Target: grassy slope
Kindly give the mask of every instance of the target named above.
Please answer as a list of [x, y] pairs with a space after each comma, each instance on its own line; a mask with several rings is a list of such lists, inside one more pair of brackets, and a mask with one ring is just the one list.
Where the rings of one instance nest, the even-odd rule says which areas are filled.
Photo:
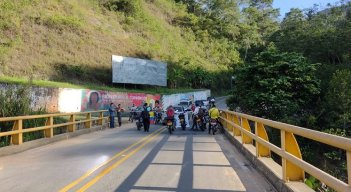
[[217, 66], [204, 59], [208, 54], [202, 44], [195, 41], [194, 35], [170, 24], [174, 17], [185, 14], [185, 8], [178, 5], [169, 0], [141, 1], [141, 12], [137, 18], [127, 17], [122, 14], [104, 10], [98, 4], [96, 0], [24, 0], [20, 1], [2, 0], [0, 4], [0, 75], [7, 76], [16, 76], [27, 77], [31, 76], [35, 79], [68, 82], [76, 84], [86, 84], [105, 85], [111, 83], [111, 58], [112, 54], [161, 60], [170, 63], [175, 63], [187, 57], [194, 61], [191, 67], [202, 66], [209, 70], [218, 70]]

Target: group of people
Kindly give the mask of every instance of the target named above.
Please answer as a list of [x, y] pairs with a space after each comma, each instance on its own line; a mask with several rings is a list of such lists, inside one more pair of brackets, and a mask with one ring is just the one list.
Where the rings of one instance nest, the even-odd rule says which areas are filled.
[[[119, 127], [122, 125], [122, 119], [121, 117], [124, 110], [121, 106], [121, 104], [118, 104], [117, 106], [113, 103], [111, 103], [109, 109], [108, 109], [110, 117], [110, 128], [115, 128], [115, 118], [117, 114], [117, 116]], [[150, 122], [150, 116], [149, 112], [151, 111], [151, 107], [146, 103], [144, 103], [142, 113], [141, 111], [141, 116], [143, 120], [143, 123], [145, 132], [149, 132]], [[132, 114], [133, 113], [136, 113], [136, 109], [137, 109], [133, 103], [133, 105], [130, 109]], [[129, 117], [129, 122], [132, 118], [134, 117]]]
[[[115, 117], [117, 114], [118, 124], [120, 127], [122, 124], [121, 113], [125, 110], [121, 107], [121, 103], [116, 106], [114, 103], [111, 103], [108, 112], [109, 110], [110, 118], [110, 128], [114, 128], [115, 126]], [[146, 103], [144, 103], [143, 108], [141, 113], [141, 117], [143, 121], [144, 129], [145, 132], [149, 132], [150, 124], [150, 116], [151, 106], [150, 106]], [[205, 109], [204, 109], [198, 104], [191, 108], [193, 112], [193, 124], [191, 129], [194, 130], [194, 128], [198, 129], [198, 125], [196, 121], [197, 118], [203, 119], [205, 115]], [[219, 123], [218, 119], [220, 114], [219, 110], [216, 106], [214, 100], [211, 100], [209, 109], [208, 114], [211, 119], [214, 119]], [[170, 105], [167, 109], [166, 114], [168, 119], [171, 119], [174, 123], [174, 117], [175, 113], [174, 109], [172, 105]], [[131, 114], [129, 118], [129, 122], [132, 118], [132, 113], [136, 113], [136, 107], [133, 103], [133, 106], [129, 109], [131, 110]], [[161, 107], [156, 107], [155, 106], [154, 111], [162, 113], [160, 112], [162, 111]], [[209, 124], [209, 134], [211, 130], [211, 124]]]
[[[199, 118], [202, 120], [206, 113], [204, 108], [198, 104], [197, 104], [193, 106], [192, 105], [191, 109], [193, 113], [192, 120], [193, 118], [193, 122], [191, 130], [198, 129], [197, 118]], [[220, 125], [219, 119], [220, 113], [218, 108], [216, 107], [214, 99], [212, 99], [209, 103], [209, 108], [208, 114], [210, 118], [216, 120]], [[167, 118], [172, 120], [174, 123], [174, 113], [175, 115], [174, 109], [172, 105], [170, 105], [167, 109], [166, 115], [167, 113]], [[211, 131], [211, 123], [209, 123], [209, 135]]]
[[[199, 117], [200, 120], [203, 120], [206, 112], [204, 108], [198, 104], [196, 104], [194, 109], [193, 112], [193, 124], [191, 129], [193, 130], [195, 129], [193, 128], [198, 129], [198, 125], [196, 121]], [[219, 121], [219, 117], [220, 113], [218, 108], [216, 106], [214, 100], [212, 100], [209, 104], [209, 108], [208, 112], [209, 118], [217, 121], [217, 123], [221, 123]], [[209, 123], [209, 135], [211, 131], [211, 123]]]
[[108, 110], [110, 115], [110, 128], [115, 128], [115, 118], [116, 114], [117, 116], [119, 127], [122, 125], [122, 120], [121, 115], [123, 114], [121, 114], [124, 110], [121, 106], [121, 104], [118, 104], [117, 107], [114, 103], [110, 103], [110, 106]]

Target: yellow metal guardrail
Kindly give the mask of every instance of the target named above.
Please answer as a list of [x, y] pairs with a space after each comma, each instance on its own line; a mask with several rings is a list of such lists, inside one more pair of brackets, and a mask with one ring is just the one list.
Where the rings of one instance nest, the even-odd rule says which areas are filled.
[[[221, 110], [221, 116], [220, 118], [224, 126], [232, 136], [243, 144], [248, 144], [256, 150], [256, 157], [270, 157], [272, 151], [281, 157], [282, 161], [282, 178], [285, 182], [294, 181], [305, 181], [305, 171], [330, 187], [338, 191], [345, 192], [351, 192], [351, 139], [346, 138], [295, 126], [283, 123], [231, 111]], [[342, 181], [325, 172], [303, 160], [298, 143], [297, 142], [294, 135], [298, 135], [303, 137], [339, 148], [345, 150], [347, 155], [347, 164], [348, 184]], [[268, 126], [280, 130], [281, 142], [281, 147], [278, 147], [269, 142], [268, 135], [264, 126]], [[254, 132], [252, 132], [249, 121], [253, 122], [255, 126]], [[253, 140], [256, 142], [254, 147]]]
[[[13, 126], [12, 131], [0, 132], [0, 137], [7, 136], [11, 136], [11, 144], [18, 145], [23, 144], [23, 133], [33, 132], [38, 131], [44, 131], [45, 138], [50, 138], [54, 136], [54, 132], [53, 129], [60, 127], [67, 126], [67, 132], [74, 132], [76, 129], [76, 125], [80, 123], [84, 123], [86, 128], [91, 128], [94, 121], [97, 121], [97, 125], [103, 125], [105, 119], [110, 118], [107, 116], [104, 117], [104, 113], [108, 110], [102, 110], [100, 111], [79, 112], [75, 113], [64, 113], [52, 114], [36, 115], [24, 116], [10, 117], [0, 118], [0, 122], [14, 122]], [[42, 119], [46, 118], [45, 126], [29, 128], [23, 128], [23, 121], [33, 119]], [[54, 117], [64, 117], [68, 115], [69, 119], [68, 122], [64, 123], [54, 124]], [[85, 116], [85, 119], [76, 121], [76, 116]], [[92, 114], [98, 114], [98, 117], [92, 119]]]

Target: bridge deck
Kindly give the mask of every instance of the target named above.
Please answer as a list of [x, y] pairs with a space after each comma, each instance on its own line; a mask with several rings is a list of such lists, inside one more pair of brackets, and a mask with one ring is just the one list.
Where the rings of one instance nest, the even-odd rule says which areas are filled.
[[159, 126], [151, 126], [150, 133], [140, 132], [135, 129], [133, 124], [126, 124], [122, 128], [110, 129], [80, 136], [75, 138], [30, 150], [17, 154], [0, 158], [0, 191], [86, 191], [206, 191], [210, 192], [223, 191], [250, 191], [254, 192], [265, 191], [276, 191], [229, 142], [224, 135], [210, 135], [206, 132], [197, 132], [177, 130], [170, 136], [166, 130]]

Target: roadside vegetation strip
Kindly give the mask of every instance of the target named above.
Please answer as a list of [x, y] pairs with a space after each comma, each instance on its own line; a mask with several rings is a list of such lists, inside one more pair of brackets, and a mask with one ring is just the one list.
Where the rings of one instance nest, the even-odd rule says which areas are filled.
[[110, 166], [106, 168], [95, 177], [78, 190], [76, 191], [80, 192], [83, 192], [90, 188], [93, 185], [103, 177], [117, 167], [127, 160], [141, 149], [147, 144], [154, 140], [155, 138], [165, 130], [165, 128], [161, 128], [161, 131], [159, 131], [150, 138], [149, 138], [139, 146], [135, 149], [129, 153], [121, 159], [116, 162]]
[[106, 165], [117, 158], [123, 155], [131, 149], [136, 146], [146, 141], [147, 142], [149, 138], [150, 138], [155, 135], [157, 135], [163, 131], [165, 129], [163, 128], [159, 128], [159, 129], [150, 134], [151, 135], [146, 136], [142, 139], [116, 154], [112, 157], [104, 162], [88, 171], [83, 175], [79, 178], [67, 185], [63, 188], [58, 191], [61, 192], [65, 192], [71, 189], [88, 177], [96, 171], [102, 167]]
[[101, 90], [115, 92], [125, 92], [136, 93], [159, 94], [171, 94], [191, 92], [198, 91], [202, 91], [206, 89], [196, 89], [186, 88], [176, 89], [172, 89], [161, 87], [154, 88], [134, 89], [116, 88], [118, 87], [105, 86], [97, 84], [89, 83], [80, 84], [80, 85], [69, 83], [71, 82], [62, 82], [42, 80], [33, 80], [31, 81], [25, 78], [20, 77], [16, 77], [0, 76], [0, 83], [3, 83], [19, 85], [26, 85], [43, 87], [56, 88], [65, 88], [82, 89]]

